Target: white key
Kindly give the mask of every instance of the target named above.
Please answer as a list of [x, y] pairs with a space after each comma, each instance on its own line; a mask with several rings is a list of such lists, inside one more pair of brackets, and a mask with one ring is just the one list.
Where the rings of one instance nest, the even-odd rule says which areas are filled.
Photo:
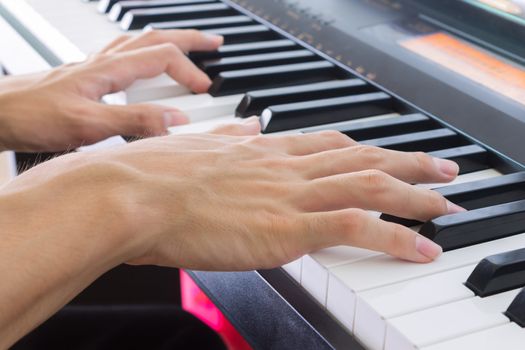
[[302, 265], [303, 271], [301, 279], [301, 284], [321, 305], [326, 306], [326, 300], [328, 285], [328, 269], [344, 264], [354, 262], [381, 254], [370, 250], [346, 246], [338, 246], [329, 248], [304, 256]]
[[223, 116], [228, 115], [234, 115], [235, 109], [240, 102], [243, 96], [242, 94], [215, 98], [208, 94], [200, 94], [198, 95], [191, 95], [159, 100], [150, 101], [150, 103], [175, 107], [181, 110], [189, 117], [192, 122], [196, 122]]
[[[40, 1], [33, 1], [30, 5], [22, 0], [2, 0], [2, 5], [32, 34], [48, 48], [52, 51], [56, 58], [65, 63], [80, 61], [86, 58], [86, 53], [79, 50], [77, 46], [64, 36], [62, 29], [58, 22], [52, 20], [62, 14], [66, 14], [66, 17], [72, 18], [64, 7], [66, 2], [55, 3], [58, 1], [54, 0], [44, 2]], [[50, 9], [54, 5], [53, 9], [55, 14], [54, 18], [49, 18], [43, 14]], [[82, 29], [93, 27], [93, 22], [88, 26]], [[77, 3], [74, 7], [80, 8]]]
[[82, 152], [86, 152], [102, 150], [112, 148], [116, 146], [122, 145], [127, 143], [122, 137], [117, 135], [117, 136], [110, 137], [106, 139], [91, 145], [83, 146], [77, 148], [77, 151]]
[[353, 263], [340, 266], [330, 269], [327, 307], [330, 312], [335, 315], [340, 315], [344, 308], [344, 316], [351, 331], [353, 330], [353, 319], [355, 314], [356, 294], [364, 291], [418, 278], [452, 269], [474, 264], [483, 258], [490, 255], [511, 250], [525, 245], [525, 234], [517, 235], [472, 246], [447, 252], [434, 262], [427, 264], [418, 264], [404, 261], [385, 255], [377, 256]]
[[14, 152], [10, 151], [0, 152], [0, 187], [1, 187], [15, 177], [17, 172], [16, 167], [16, 161]]
[[[168, 129], [168, 134], [181, 134], [198, 133], [207, 132], [220, 125], [225, 124], [238, 123], [242, 122], [242, 119], [229, 116], [226, 116], [192, 124], [177, 126]], [[120, 136], [114, 136], [92, 145], [79, 147], [77, 150], [82, 152], [93, 151], [111, 148], [119, 145], [126, 144], [126, 141]]]
[[396, 350], [415, 349], [463, 336], [478, 331], [509, 323], [510, 321], [503, 313], [507, 308], [521, 289], [517, 289], [483, 298], [475, 297], [410, 314], [389, 320], [385, 343], [385, 350]]
[[[334, 316], [338, 317], [345, 326], [351, 331], [353, 331], [355, 304], [354, 302], [349, 302], [347, 295], [349, 291], [346, 286], [335, 278], [330, 277], [330, 279], [327, 296], [326, 305], [328, 309]], [[434, 188], [447, 185], [461, 183], [488, 178], [501, 175], [500, 173], [493, 169], [487, 170], [461, 175], [456, 178], [452, 183], [446, 184], [432, 184], [430, 188]], [[303, 280], [307, 274], [303, 272]], [[373, 270], [372, 274], [376, 274], [377, 272]], [[329, 271], [333, 269], [333, 267], [329, 267]], [[343, 300], [346, 300], [342, 303], [339, 303]], [[375, 344], [379, 341], [376, 339]]]
[[230, 115], [226, 116], [219, 117], [209, 120], [199, 122], [186, 125], [177, 126], [169, 128], [168, 131], [171, 134], [182, 134], [199, 133], [208, 132], [217, 127], [222, 125], [242, 122], [243, 119], [234, 117]]
[[386, 320], [394, 317], [476, 296], [464, 283], [476, 266], [474, 264], [469, 266], [423, 277], [367, 291], [358, 295], [355, 317], [354, 333], [361, 343], [371, 350], [379, 350], [383, 349], [387, 325]]
[[525, 342], [525, 330], [514, 323], [507, 323], [507, 324], [489, 329], [469, 334], [464, 336], [423, 348], [420, 350], [494, 350], [498, 349], [507, 350], [523, 350]]
[[480, 171], [464, 174], [457, 177], [452, 182], [448, 183], [441, 183], [421, 184], [416, 185], [423, 188], [432, 189], [452, 185], [482, 180], [499, 176], [503, 175], [498, 170], [494, 169], [486, 169]]
[[152, 100], [157, 100], [186, 95], [190, 95], [191, 91], [186, 87], [178, 83], [166, 74], [162, 74], [157, 77], [149, 79], [139, 80], [135, 82], [132, 86], [125, 90], [125, 96], [126, 98], [124, 102], [129, 104], [133, 103], [148, 102]]
[[302, 268], [302, 264], [303, 260], [304, 259], [300, 258], [282, 266], [283, 270], [284, 270], [295, 280], [296, 280], [299, 284], [301, 280]]

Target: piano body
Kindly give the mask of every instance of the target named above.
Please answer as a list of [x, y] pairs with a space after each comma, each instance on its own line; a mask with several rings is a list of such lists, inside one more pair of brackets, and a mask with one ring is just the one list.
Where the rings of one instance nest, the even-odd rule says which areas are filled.
[[[190, 53], [190, 58], [214, 78], [208, 94], [195, 95], [165, 76], [137, 82], [125, 92], [106, 97], [106, 103], [151, 102], [176, 106], [190, 115], [193, 125], [171, 128], [172, 133], [203, 131], [215, 125], [260, 113], [265, 133], [305, 133], [320, 130], [338, 130], [366, 144], [408, 151], [424, 151], [459, 162], [462, 174], [451, 185], [429, 185], [470, 210], [424, 223], [420, 230], [444, 246], [446, 253], [435, 263], [420, 265], [399, 261], [379, 253], [351, 247], [336, 247], [310, 254], [279, 269], [238, 273], [188, 272], [255, 349], [372, 349], [376, 350], [509, 349], [525, 349], [524, 305], [525, 269], [523, 248], [525, 244], [525, 148], [525, 17], [516, 4], [509, 13], [495, 14], [489, 7], [490, 1], [332, 0], [149, 0], [142, 1], [0, 0], [0, 59], [9, 73], [20, 74], [81, 60], [124, 32], [138, 33], [145, 29], [195, 28], [225, 35], [226, 45], [215, 53]], [[126, 142], [120, 135], [80, 151], [107, 147]], [[382, 217], [409, 225], [421, 225], [386, 216]]]

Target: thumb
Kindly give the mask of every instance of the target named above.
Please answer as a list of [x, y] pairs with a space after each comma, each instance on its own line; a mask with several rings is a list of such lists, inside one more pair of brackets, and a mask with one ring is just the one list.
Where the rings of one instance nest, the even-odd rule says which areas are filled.
[[244, 136], [257, 135], [260, 133], [261, 129], [259, 118], [254, 116], [244, 120], [240, 123], [236, 123], [221, 125], [216, 127], [209, 132], [213, 134], [236, 136]]
[[108, 124], [109, 123], [114, 133], [126, 136], [158, 136], [167, 134], [167, 128], [178, 125], [189, 123], [189, 119], [180, 110], [169, 107], [150, 104], [135, 104], [133, 105], [120, 106], [118, 105], [103, 105], [104, 111], [102, 114]]

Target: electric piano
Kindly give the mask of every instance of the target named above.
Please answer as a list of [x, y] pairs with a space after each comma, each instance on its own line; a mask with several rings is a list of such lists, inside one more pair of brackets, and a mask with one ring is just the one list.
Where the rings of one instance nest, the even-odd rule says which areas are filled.
[[[124, 104], [144, 101], [175, 106], [185, 111], [193, 124], [169, 129], [173, 133], [204, 131], [218, 124], [260, 114], [264, 133], [305, 133], [321, 130], [338, 130], [363, 143], [404, 151], [423, 151], [459, 162], [461, 174], [452, 184], [427, 184], [470, 211], [419, 223], [384, 215], [383, 219], [399, 222], [418, 230], [443, 246], [446, 253], [434, 263], [421, 265], [400, 261], [373, 251], [343, 246], [312, 253], [276, 270], [235, 273], [188, 272], [255, 349], [358, 349], [389, 350], [524, 349], [525, 337], [525, 199], [525, 7], [514, 1], [308, 0], [98, 0], [0, 0], [1, 22], [20, 43], [3, 39], [0, 49], [11, 48], [0, 57], [5, 67], [15, 74], [81, 60], [119, 35], [153, 29], [194, 28], [224, 35], [226, 44], [215, 53], [193, 52], [188, 56], [214, 80], [208, 93], [195, 95], [165, 76], [138, 82], [125, 91], [105, 98], [106, 102]], [[126, 142], [120, 135], [80, 151], [107, 147]]]

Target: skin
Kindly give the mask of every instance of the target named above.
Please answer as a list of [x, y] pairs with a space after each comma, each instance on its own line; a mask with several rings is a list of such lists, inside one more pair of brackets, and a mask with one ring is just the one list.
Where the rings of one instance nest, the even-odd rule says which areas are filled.
[[211, 82], [209, 78], [188, 59], [184, 52], [215, 50], [223, 43], [222, 37], [206, 35], [197, 31], [152, 31], [136, 37], [123, 36], [115, 40], [99, 53], [92, 56], [84, 62], [66, 65], [50, 71], [31, 75], [6, 78], [0, 81], [0, 150], [12, 149], [19, 151], [59, 151], [97, 142], [113, 135], [142, 136], [165, 135], [167, 127], [188, 123], [187, 119], [178, 109], [145, 103], [124, 106], [106, 105], [99, 102], [104, 95], [124, 90], [136, 80], [154, 77], [164, 72], [196, 93], [206, 92]]
[[[50, 316], [103, 273], [120, 264], [150, 264], [192, 269], [235, 271], [277, 267], [315, 250], [337, 245], [348, 245], [381, 251], [398, 258], [420, 263], [430, 262], [441, 254], [441, 248], [408, 228], [383, 221], [367, 213], [371, 210], [421, 220], [462, 211], [436, 192], [409, 185], [413, 183], [449, 182], [457, 176], [458, 166], [452, 162], [433, 158], [423, 153], [403, 153], [361, 145], [337, 131], [298, 135], [260, 136], [258, 118], [251, 118], [239, 124], [222, 126], [208, 133], [154, 137], [104, 151], [71, 154], [56, 158], [31, 169], [0, 189], [0, 225], [3, 229], [0, 244], [0, 348], [6, 348]], [[18, 149], [54, 149], [95, 140], [127, 130], [128, 124], [141, 135], [163, 134], [167, 125], [163, 124], [165, 109], [157, 106], [106, 107], [96, 102], [103, 94], [127, 87], [135, 79], [153, 76], [164, 71], [196, 91], [204, 91], [210, 82], [197, 71], [179, 54], [196, 47], [186, 45], [179, 37], [183, 31], [118, 39], [100, 55], [82, 63], [32, 77], [24, 77], [0, 95], [12, 112], [19, 105], [23, 118], [4, 112], [2, 122], [10, 128], [0, 139], [6, 147]], [[81, 104], [80, 113], [67, 114], [68, 108], [53, 106], [52, 101], [65, 94], [72, 110]], [[79, 120], [83, 134], [66, 135], [79, 126], [67, 120]], [[23, 96], [35, 96], [30, 106], [20, 105]], [[22, 124], [30, 119], [33, 126], [26, 129]], [[145, 64], [153, 58], [160, 66]], [[38, 115], [41, 110], [53, 123]], [[134, 112], [143, 115], [136, 122]], [[188, 69], [182, 74], [178, 68], [184, 66]]]

